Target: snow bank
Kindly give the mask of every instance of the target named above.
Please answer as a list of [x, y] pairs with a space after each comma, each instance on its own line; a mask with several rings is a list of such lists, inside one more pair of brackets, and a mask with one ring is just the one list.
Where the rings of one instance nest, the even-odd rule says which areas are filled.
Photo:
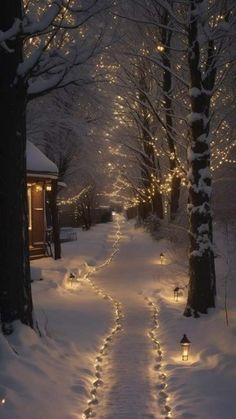
[[[218, 296], [217, 300], [217, 308], [206, 315], [201, 315], [200, 319], [184, 318], [183, 313], [186, 301], [188, 280], [187, 267], [179, 255], [179, 249], [169, 243], [166, 247], [160, 241], [156, 246], [167, 255], [165, 265], [156, 264], [156, 283], [149, 289], [149, 294], [159, 307], [159, 335], [164, 351], [165, 370], [167, 375], [168, 391], [174, 418], [222, 419], [222, 416], [231, 419], [236, 417], [235, 391], [236, 373], [236, 311], [235, 307], [236, 291], [236, 283], [235, 279], [236, 267], [235, 249], [234, 244], [236, 236], [236, 226], [231, 226], [231, 235], [229, 247], [230, 255], [230, 269], [227, 265], [226, 248], [228, 239], [225, 235], [224, 229], [220, 224], [216, 228], [215, 236], [218, 256], [216, 260]], [[185, 332], [191, 342], [189, 361], [182, 361], [179, 342]], [[229, 322], [227, 327], [224, 305], [225, 291], [227, 287], [227, 303]], [[176, 286], [181, 287], [179, 301], [175, 303], [173, 290]]]

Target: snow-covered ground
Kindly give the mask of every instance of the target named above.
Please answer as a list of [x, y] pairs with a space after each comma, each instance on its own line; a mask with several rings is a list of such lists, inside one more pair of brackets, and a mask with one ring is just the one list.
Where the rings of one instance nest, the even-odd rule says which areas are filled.
[[[163, 418], [234, 419], [236, 415], [235, 391], [236, 373], [236, 311], [235, 307], [236, 289], [236, 267], [235, 248], [236, 228], [232, 225], [227, 230], [224, 224], [216, 226], [218, 288], [217, 309], [198, 319], [184, 318], [182, 314], [187, 293], [187, 267], [183, 249], [166, 240], [155, 241], [141, 229], [135, 229], [132, 222], [120, 222], [122, 236], [117, 235], [117, 222], [97, 226], [86, 232], [78, 231], [78, 241], [63, 244], [63, 260], [57, 261], [48, 258], [32, 262], [34, 279], [33, 290], [35, 309], [41, 337], [28, 328], [18, 324], [14, 335], [6, 339], [0, 334], [0, 398], [6, 400], [0, 407], [0, 419], [75, 419], [91, 417], [115, 419]], [[182, 361], [179, 342], [185, 332], [191, 341], [189, 361]], [[178, 302], [174, 302], [173, 289], [177, 286], [184, 288]], [[226, 289], [229, 326], [227, 326], [224, 306]], [[78, 281], [68, 279], [70, 272], [75, 273]], [[160, 264], [160, 253], [164, 253], [164, 263]]]
[[[157, 265], [155, 277], [156, 284], [149, 293], [159, 308], [159, 330], [158, 335], [164, 349], [163, 364], [167, 376], [168, 390], [170, 397], [170, 403], [173, 408], [173, 417], [177, 418], [220, 419], [224, 417], [228, 419], [236, 418], [236, 403], [235, 399], [236, 381], [236, 309], [235, 305], [236, 297], [236, 252], [235, 248], [236, 232], [236, 225], [231, 225], [229, 235], [225, 231], [225, 225], [215, 225], [216, 254], [217, 286], [218, 292], [216, 309], [210, 311], [208, 315], [202, 315], [199, 319], [186, 318], [182, 315], [185, 305], [187, 294], [186, 286], [188, 282], [186, 267], [179, 256], [182, 250], [164, 241], [158, 243], [158, 247], [162, 246], [162, 250], [166, 256], [165, 265]], [[184, 333], [188, 336], [191, 342], [189, 361], [182, 361], [178, 344]], [[176, 286], [184, 288], [178, 302], [174, 302], [173, 290]], [[225, 304], [225, 290], [227, 290], [226, 302], [228, 313], [228, 327], [226, 323]]]
[[0, 418], [9, 419], [61, 419], [78, 418], [82, 408], [86, 403], [88, 392], [93, 375], [93, 366], [97, 348], [112, 321], [112, 312], [110, 302], [98, 297], [87, 282], [81, 281], [79, 285], [67, 280], [70, 270], [75, 273], [80, 268], [82, 277], [87, 269], [85, 262], [93, 266], [103, 261], [110, 249], [110, 243], [113, 239], [112, 232], [115, 227], [110, 225], [102, 225], [89, 232], [78, 231], [78, 241], [63, 244], [63, 260], [55, 261], [50, 258], [42, 259], [32, 262], [34, 281], [32, 286], [36, 316], [39, 324], [39, 328], [43, 335], [41, 338], [28, 328], [19, 324], [16, 333], [7, 340], [0, 335], [1, 342], [0, 371], [0, 397], [7, 400], [0, 408]]

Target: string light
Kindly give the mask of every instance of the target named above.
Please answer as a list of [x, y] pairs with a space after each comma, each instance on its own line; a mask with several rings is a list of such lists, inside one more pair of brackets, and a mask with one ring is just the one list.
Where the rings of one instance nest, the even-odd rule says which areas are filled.
[[[132, 138], [134, 126], [134, 120], [131, 115], [139, 110], [142, 117], [146, 117], [147, 121], [151, 123], [155, 122], [155, 116], [150, 106], [140, 110], [140, 92], [137, 86], [130, 81], [123, 90], [116, 91], [112, 101], [112, 107], [111, 111], [113, 116], [109, 121], [109, 127], [104, 134], [105, 140], [108, 144], [108, 151], [112, 157], [104, 165], [106, 174], [112, 181], [111, 191], [104, 192], [103, 196], [107, 197], [112, 202], [122, 205], [125, 210], [141, 206], [143, 204], [153, 204], [158, 194], [162, 197], [164, 215], [168, 216], [174, 180], [178, 179], [182, 188], [188, 185], [186, 161], [186, 152], [188, 133], [184, 114], [179, 116], [179, 122], [175, 123], [175, 133], [180, 141], [176, 141], [175, 150], [171, 152], [163, 139], [166, 135], [165, 128], [161, 127], [158, 131], [150, 129], [149, 138], [145, 145], [149, 147], [154, 159], [160, 159], [161, 177], [158, 168], [150, 169], [147, 178], [142, 181], [138, 180], [138, 175], [129, 180], [131, 174], [140, 171], [136, 162], [132, 167], [130, 162], [136, 154], [132, 150], [128, 153], [124, 144], [112, 144], [115, 138], [123, 137], [123, 128], [124, 126], [128, 137], [130, 133]], [[224, 120], [220, 127], [211, 136], [216, 139], [211, 142], [212, 157], [211, 170], [213, 172], [220, 168], [224, 163], [235, 165], [236, 161], [231, 154], [236, 143], [230, 139], [230, 125]], [[105, 76], [114, 85], [120, 85], [121, 78], [120, 65], [110, 61], [110, 57], [105, 53], [99, 57], [96, 68], [96, 72]], [[184, 105], [185, 113], [190, 105], [189, 97], [184, 88], [173, 93], [173, 100]], [[225, 105], [229, 99], [222, 92], [221, 87], [212, 95], [212, 101], [214, 108], [217, 101], [221, 101]], [[182, 76], [186, 57], [182, 57], [174, 66], [178, 75]], [[152, 52], [164, 53], [165, 47], [156, 37]], [[147, 55], [152, 53], [143, 41], [140, 50], [140, 55]], [[165, 101], [160, 99], [159, 108], [160, 117], [163, 121], [162, 115], [165, 110]], [[134, 70], [131, 76], [135, 78], [138, 73], [134, 64]], [[219, 15], [216, 21], [224, 21], [223, 15]], [[171, 167], [171, 162], [175, 162], [176, 167], [172, 170], [167, 167]], [[147, 77], [152, 77], [151, 70]], [[224, 73], [219, 73], [220, 78]], [[114, 181], [113, 180], [119, 178], [118, 182]]]
[[[89, 271], [85, 275], [82, 279], [87, 281], [97, 295], [99, 295], [104, 299], [109, 301], [113, 304], [114, 308], [114, 325], [107, 336], [103, 340], [96, 357], [94, 366], [95, 370], [95, 378], [92, 384], [92, 388], [90, 391], [90, 397], [87, 403], [87, 408], [84, 410], [82, 418], [87, 419], [94, 416], [93, 407], [98, 404], [97, 394], [98, 388], [103, 385], [102, 376], [102, 368], [103, 358], [107, 355], [107, 351], [112, 340], [116, 333], [122, 330], [121, 322], [124, 316], [121, 303], [116, 300], [116, 299], [99, 287], [92, 281], [90, 277], [91, 271]], [[120, 218], [121, 217], [117, 216], [117, 229], [116, 233], [115, 240], [112, 246], [112, 252], [109, 258], [103, 263], [96, 268], [92, 270], [92, 273], [94, 273], [101, 269], [110, 264], [119, 249], [119, 242], [121, 237]]]
[[80, 193], [72, 197], [65, 199], [67, 198], [60, 199], [58, 203], [58, 206], [67, 205], [73, 204], [78, 202], [82, 197], [92, 189], [92, 186], [90, 185], [86, 187], [85, 187]]
[[157, 49], [159, 52], [164, 52], [165, 51], [165, 47], [163, 45], [159, 45], [158, 44]]
[[159, 312], [158, 308], [153, 302], [150, 298], [141, 293], [146, 301], [148, 305], [151, 309], [153, 313], [152, 315], [153, 323], [151, 330], [147, 333], [152, 342], [155, 350], [157, 354], [156, 358], [155, 371], [158, 371], [159, 385], [159, 397], [158, 401], [161, 408], [161, 413], [167, 418], [172, 418], [172, 410], [169, 404], [170, 397], [167, 391], [167, 382], [166, 384], [167, 377], [166, 373], [162, 372], [163, 368], [162, 362], [163, 356], [163, 351], [160, 343], [157, 337], [157, 333], [159, 326], [158, 318]]

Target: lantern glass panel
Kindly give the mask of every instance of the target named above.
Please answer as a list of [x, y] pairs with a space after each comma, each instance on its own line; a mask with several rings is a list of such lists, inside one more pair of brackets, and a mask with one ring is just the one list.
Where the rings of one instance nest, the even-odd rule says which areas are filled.
[[189, 352], [189, 348], [190, 344], [189, 343], [185, 343], [181, 345], [182, 347], [182, 359], [183, 361], [187, 361], [188, 360]]

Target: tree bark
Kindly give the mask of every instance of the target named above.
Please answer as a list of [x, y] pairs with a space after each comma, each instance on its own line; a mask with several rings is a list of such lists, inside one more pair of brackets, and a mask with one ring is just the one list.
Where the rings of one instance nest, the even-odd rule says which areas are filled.
[[50, 195], [49, 194], [51, 212], [52, 218], [52, 229], [53, 233], [54, 253], [54, 259], [56, 260], [61, 258], [61, 251], [60, 232], [59, 219], [57, 201], [57, 180], [53, 180], [52, 183], [52, 189]]
[[[190, 144], [188, 154], [188, 159], [189, 169], [188, 173], [189, 187], [188, 211], [189, 217], [190, 244], [189, 267], [190, 280], [187, 306], [185, 311], [185, 315], [191, 315], [192, 309], [196, 317], [199, 313], [207, 313], [207, 309], [215, 306], [215, 280], [214, 257], [212, 247], [212, 226], [211, 203], [211, 185], [210, 162], [209, 118], [210, 100], [203, 77], [200, 64], [201, 60], [201, 53], [198, 38], [198, 24], [195, 15], [195, 10], [196, 0], [191, 0], [191, 12], [189, 30], [189, 49], [188, 58], [190, 74], [191, 88], [190, 92], [191, 106], [191, 111], [189, 123], [190, 131]], [[211, 81], [214, 85], [214, 79], [215, 75], [213, 72]]]
[[151, 204], [148, 202], [141, 202], [139, 205], [139, 217], [141, 221], [145, 221], [147, 218], [152, 212]]
[[[26, 88], [23, 82], [16, 78], [17, 67], [23, 58], [22, 40], [19, 37], [7, 43], [12, 52], [8, 52], [1, 47], [0, 52], [0, 122], [2, 139], [0, 145], [0, 177], [1, 181], [0, 194], [0, 217], [1, 221], [0, 236], [0, 245], [1, 249], [0, 258], [0, 309], [2, 329], [6, 335], [13, 331], [12, 321], [19, 320], [33, 328], [32, 310], [33, 310], [31, 293], [29, 255], [28, 230], [27, 193], [26, 168], [26, 122], [25, 118], [26, 108]], [[5, 31], [11, 27], [16, 18], [22, 19], [22, 6], [21, 1], [6, 1], [1, 5], [0, 24], [0, 30]]]
[[[172, 76], [171, 69], [170, 50], [172, 34], [172, 31], [165, 28], [163, 28], [161, 32], [162, 43], [165, 49], [162, 55], [162, 62], [164, 67], [163, 74], [163, 92], [165, 115], [165, 124], [166, 136], [170, 155], [169, 160], [169, 165], [172, 176], [171, 186], [170, 205], [170, 219], [174, 220], [179, 207], [179, 203], [181, 183], [181, 178], [177, 175], [176, 170], [178, 168], [174, 135], [173, 124], [173, 117], [172, 88]], [[167, 11], [165, 11], [163, 17], [162, 16], [163, 25], [169, 26], [170, 22], [169, 15]]]
[[153, 214], [157, 215], [158, 218], [163, 219], [164, 217], [163, 203], [162, 196], [159, 191], [156, 191], [156, 192], [152, 198], [152, 206]]

